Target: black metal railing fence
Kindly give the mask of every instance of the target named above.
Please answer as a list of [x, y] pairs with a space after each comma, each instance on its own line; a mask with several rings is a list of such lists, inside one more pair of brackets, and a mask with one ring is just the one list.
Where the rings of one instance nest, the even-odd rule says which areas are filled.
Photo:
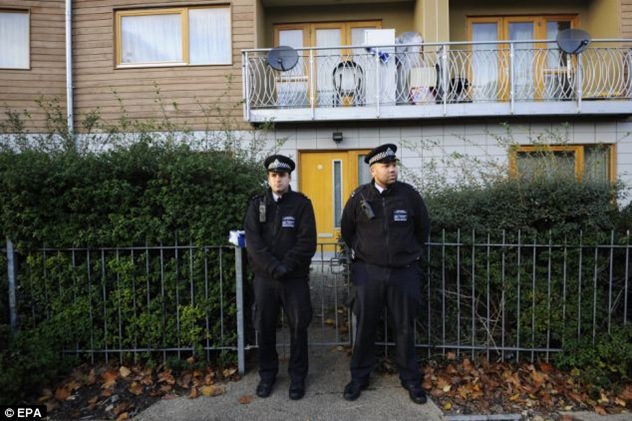
[[[36, 250], [11, 253], [12, 243], [8, 240], [0, 255], [0, 284], [6, 321], [16, 329], [26, 329], [47, 323], [63, 337], [63, 352], [90, 356], [90, 360], [117, 358], [121, 360], [152, 354], [166, 358], [192, 354], [237, 353], [243, 370], [243, 352], [258, 345], [250, 317], [251, 287], [243, 249], [226, 245], [200, 246], [191, 244], [149, 245], [134, 247], [68, 248], [43, 247]], [[612, 232], [608, 241], [595, 242], [583, 234], [571, 239], [527, 238], [520, 233], [503, 233], [498, 237], [460, 232], [443, 234], [429, 242], [424, 269], [422, 312], [417, 325], [416, 347], [429, 356], [449, 351], [532, 359], [560, 352], [568, 339], [594, 341], [600, 334], [630, 323], [630, 305], [632, 298], [629, 233], [619, 236]], [[336, 346], [353, 344], [353, 316], [344, 301], [349, 287], [347, 254], [336, 244], [321, 244], [312, 262], [310, 282], [314, 314], [310, 332], [310, 344], [314, 346]], [[393, 345], [386, 315], [378, 343], [386, 348]], [[281, 326], [277, 338], [280, 345], [288, 345], [289, 335]]]

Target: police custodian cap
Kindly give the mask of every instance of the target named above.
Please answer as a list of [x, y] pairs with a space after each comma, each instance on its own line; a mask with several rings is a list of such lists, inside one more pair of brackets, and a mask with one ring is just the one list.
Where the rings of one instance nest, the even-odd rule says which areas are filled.
[[282, 172], [291, 172], [295, 169], [295, 165], [294, 161], [284, 155], [280, 155], [276, 154], [278, 155], [273, 155], [266, 158], [264, 162], [264, 166], [267, 171]]
[[383, 144], [373, 149], [368, 153], [364, 159], [364, 162], [370, 165], [380, 162], [384, 163], [387, 162], [395, 161], [397, 160], [396, 156], [397, 146], [393, 144]]

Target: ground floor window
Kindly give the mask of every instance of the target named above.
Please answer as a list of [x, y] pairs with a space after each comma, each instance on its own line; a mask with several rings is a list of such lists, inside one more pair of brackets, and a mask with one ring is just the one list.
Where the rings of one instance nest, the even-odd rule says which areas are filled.
[[616, 178], [615, 171], [615, 146], [608, 144], [600, 144], [596, 145], [523, 145], [514, 147], [510, 152], [509, 159], [511, 174], [516, 176], [533, 177], [543, 176], [547, 177], [564, 176], [569, 176], [581, 181], [612, 181]]

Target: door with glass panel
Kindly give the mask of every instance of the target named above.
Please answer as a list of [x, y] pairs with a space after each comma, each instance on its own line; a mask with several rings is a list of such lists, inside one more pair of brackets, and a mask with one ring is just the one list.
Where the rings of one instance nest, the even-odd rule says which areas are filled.
[[[313, 97], [317, 105], [323, 107], [331, 106], [360, 105], [363, 101], [363, 71], [360, 61], [366, 53], [363, 48], [351, 49], [338, 47], [350, 45], [361, 45], [364, 41], [364, 30], [381, 28], [381, 21], [360, 21], [356, 22], [332, 22], [274, 25], [274, 46], [286, 45], [295, 48], [320, 47], [325, 49], [313, 50], [313, 64], [309, 59], [309, 49], [300, 53], [299, 63], [295, 69], [280, 76], [283, 80], [276, 80], [278, 91], [280, 82], [285, 82], [281, 89], [289, 92], [295, 97], [305, 98], [305, 102], [295, 99], [290, 105], [303, 106]], [[308, 75], [314, 75], [313, 83], [308, 79]]]
[[317, 79], [318, 106], [334, 106], [363, 105], [365, 101], [365, 66], [367, 54], [365, 48], [334, 48], [336, 47], [352, 45], [356, 46], [364, 44], [364, 32], [368, 29], [375, 29], [381, 26], [379, 22], [375, 22], [322, 23], [312, 24], [312, 46], [329, 48], [321, 50], [316, 50], [316, 65], [315, 72]]
[[290, 25], [279, 25], [275, 30], [275, 35], [274, 46], [288, 46], [297, 50], [299, 58], [296, 66], [289, 70], [281, 72], [275, 72], [274, 83], [276, 90], [276, 104], [280, 107], [307, 107], [309, 103], [310, 92], [308, 76], [309, 72], [309, 61], [308, 52], [302, 49], [309, 46], [307, 25], [301, 24], [294, 24]]
[[327, 47], [327, 49], [313, 51], [316, 57], [314, 73], [316, 74], [317, 102], [319, 107], [328, 106], [334, 106], [337, 100], [334, 82], [333, 73], [336, 67], [342, 60], [342, 49], [333, 47], [339, 47], [345, 44], [343, 29], [343, 24], [339, 23], [322, 23], [313, 25], [313, 33], [312, 45], [319, 47]]
[[333, 246], [325, 247], [325, 251], [333, 251], [340, 229], [340, 222], [344, 206], [351, 193], [358, 185], [369, 182], [371, 178], [368, 165], [364, 163], [364, 158], [369, 151], [352, 150], [354, 151], [300, 152], [300, 159], [299, 189], [310, 198], [314, 207], [317, 227], [318, 242], [322, 244], [329, 244]]
[[[559, 96], [552, 98], [552, 94], [562, 92], [559, 82], [570, 67], [565, 58], [558, 50], [555, 42], [539, 42], [556, 39], [558, 31], [576, 26], [577, 17], [572, 16], [509, 16], [505, 17], [494, 17], [468, 18], [469, 39], [477, 43], [472, 46], [472, 55], [470, 77], [473, 98], [477, 101], [508, 101], [513, 87], [514, 100], [519, 101], [542, 99], [559, 99]], [[498, 44], [493, 41], [514, 41], [513, 58], [508, 44]]]
[[[473, 52], [471, 78], [473, 98], [478, 101], [486, 101], [509, 100], [510, 92], [513, 82], [514, 100], [532, 99], [534, 95], [533, 72], [533, 64], [534, 44], [528, 41], [535, 39], [534, 21], [528, 17], [512, 17], [507, 19], [491, 18], [482, 18], [470, 21], [470, 38], [477, 43], [472, 46]], [[518, 41], [514, 45], [513, 59], [511, 57], [509, 45], [493, 43], [500, 40]], [[513, 81], [511, 73], [512, 60], [513, 62]]]
[[[539, 97], [545, 100], [552, 100], [569, 99], [573, 97], [575, 76], [575, 58], [561, 51], [557, 46], [557, 42], [549, 42], [544, 44], [546, 53], [540, 60], [542, 68], [542, 80], [537, 82], [537, 87], [540, 92]], [[568, 17], [560, 17], [552, 16], [546, 18], [543, 28], [544, 31], [543, 38], [547, 40], [555, 40], [559, 32], [568, 29], [575, 28], [577, 24], [576, 20]]]
[[[506, 39], [510, 41], [515, 41], [514, 45], [513, 70], [513, 80], [510, 79], [509, 86], [513, 83], [514, 99], [518, 101], [533, 100], [535, 95], [534, 70], [535, 45], [533, 41], [535, 38], [535, 23], [533, 19], [528, 17], [513, 17], [507, 19], [507, 24], [506, 28], [507, 34]], [[503, 96], [509, 99], [509, 92], [505, 91]], [[508, 76], [511, 78], [511, 72]]]
[[476, 43], [472, 47], [471, 71], [469, 76], [471, 88], [471, 94], [474, 100], [478, 102], [487, 101], [497, 101], [501, 92], [503, 79], [501, 78], [502, 70], [501, 61], [502, 57], [499, 52], [499, 44], [494, 42], [501, 38], [499, 22], [496, 18], [477, 18], [479, 19], [469, 21], [469, 38]]

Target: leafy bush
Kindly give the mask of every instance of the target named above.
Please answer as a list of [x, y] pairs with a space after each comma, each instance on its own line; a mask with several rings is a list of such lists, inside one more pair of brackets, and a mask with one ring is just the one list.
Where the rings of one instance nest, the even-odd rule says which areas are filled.
[[[96, 110], [85, 117], [81, 136], [70, 134], [57, 100], [41, 100], [39, 104], [47, 110], [49, 133], [28, 134], [24, 121], [28, 115], [8, 110], [0, 128], [0, 232], [15, 243], [18, 261], [18, 335], [11, 336], [3, 310], [0, 342], [6, 346], [0, 350], [0, 395], [14, 402], [53, 379], [62, 368], [60, 351], [77, 349], [94, 356], [93, 350], [104, 350], [123, 359], [130, 357], [123, 349], [150, 349], [142, 358], [146, 361], [166, 356], [150, 352], [154, 349], [189, 349], [199, 355], [205, 347], [224, 349], [234, 344], [234, 282], [215, 280], [234, 279], [234, 254], [214, 245], [226, 245], [229, 230], [240, 228], [250, 197], [261, 189], [265, 174], [260, 160], [268, 153], [259, 139], [266, 126], [244, 134], [231, 129], [229, 116], [223, 130], [196, 134], [167, 120], [131, 121], [121, 104], [121, 118], [116, 125], [101, 120]], [[8, 309], [3, 293], [0, 309]], [[6, 288], [4, 274], [0, 276], [0, 286]], [[207, 108], [201, 111], [217, 114], [215, 109]], [[217, 355], [226, 363], [226, 354]]]
[[224, 243], [229, 230], [241, 226], [246, 204], [250, 196], [260, 188], [263, 173], [256, 161], [246, 162], [234, 158], [228, 150], [197, 150], [188, 144], [165, 143], [144, 139], [127, 146], [118, 146], [101, 153], [78, 153], [74, 150], [43, 151], [36, 149], [17, 151], [7, 148], [0, 155], [0, 230], [23, 246], [41, 245], [45, 242], [58, 246], [69, 245], [109, 245], [140, 244], [174, 240], [176, 233], [182, 238], [199, 243]]
[[601, 232], [608, 232], [614, 228], [618, 211], [612, 204], [618, 187], [600, 183], [582, 183], [566, 178], [551, 180], [525, 180], [507, 178], [486, 186], [476, 186], [464, 188], [449, 188], [427, 197], [428, 206], [431, 212], [434, 233], [439, 233], [443, 230], [452, 233], [458, 230], [467, 231], [475, 230], [481, 233], [499, 234], [504, 230], [510, 232], [522, 231], [525, 236], [541, 233], [559, 238], [566, 236], [575, 236], [581, 231], [590, 233]]
[[599, 388], [609, 388], [614, 384], [626, 383], [632, 381], [632, 326], [616, 327], [610, 332], [597, 332], [596, 338], [586, 336], [579, 339], [575, 338], [568, 341], [564, 347], [564, 352], [557, 356], [556, 361], [559, 367], [576, 373], [582, 381]]
[[[404, 176], [422, 191], [432, 219], [431, 241], [442, 244], [431, 249], [427, 272], [429, 278], [424, 290], [430, 318], [442, 322], [422, 326], [421, 335], [431, 342], [457, 346], [464, 343], [501, 350], [508, 355], [526, 355], [520, 349], [563, 349], [563, 355], [570, 355], [583, 346], [585, 359], [578, 363], [593, 375], [609, 378], [615, 360], [624, 362], [615, 370], [621, 373], [626, 370], [628, 357], [614, 356], [615, 344], [622, 341], [616, 337], [600, 339], [599, 345], [585, 342], [575, 348], [578, 332], [582, 332], [582, 342], [593, 329], [599, 332], [624, 324], [625, 315], [624, 300], [609, 301], [609, 296], [622, 297], [626, 290], [625, 264], [610, 266], [612, 262], [625, 261], [625, 249], [616, 246], [629, 244], [629, 227], [632, 220], [632, 207], [619, 208], [617, 204], [626, 191], [626, 186], [592, 179], [576, 180], [574, 171], [569, 175], [568, 162], [560, 161], [546, 146], [569, 143], [563, 125], [559, 130], [533, 135], [532, 144], [540, 145], [539, 158], [526, 177], [513, 174], [507, 162], [494, 156], [483, 159], [462, 153], [444, 154], [442, 158], [424, 160], [424, 167], [418, 171], [403, 170]], [[417, 150], [423, 157], [426, 148], [441, 148], [441, 141], [424, 143], [403, 142], [408, 149]], [[508, 128], [506, 136], [497, 137], [498, 145], [508, 151], [517, 145]], [[592, 353], [603, 353], [604, 363], [590, 366], [589, 360], [600, 361]]]
[[27, 401], [40, 391], [42, 387], [51, 383], [61, 374], [67, 371], [76, 362], [71, 358], [62, 358], [58, 350], [61, 343], [59, 339], [60, 329], [54, 327], [55, 322], [47, 322], [34, 329], [30, 329], [19, 332], [14, 336], [9, 333], [7, 325], [0, 325], [0, 392], [0, 404], [14, 404]]

